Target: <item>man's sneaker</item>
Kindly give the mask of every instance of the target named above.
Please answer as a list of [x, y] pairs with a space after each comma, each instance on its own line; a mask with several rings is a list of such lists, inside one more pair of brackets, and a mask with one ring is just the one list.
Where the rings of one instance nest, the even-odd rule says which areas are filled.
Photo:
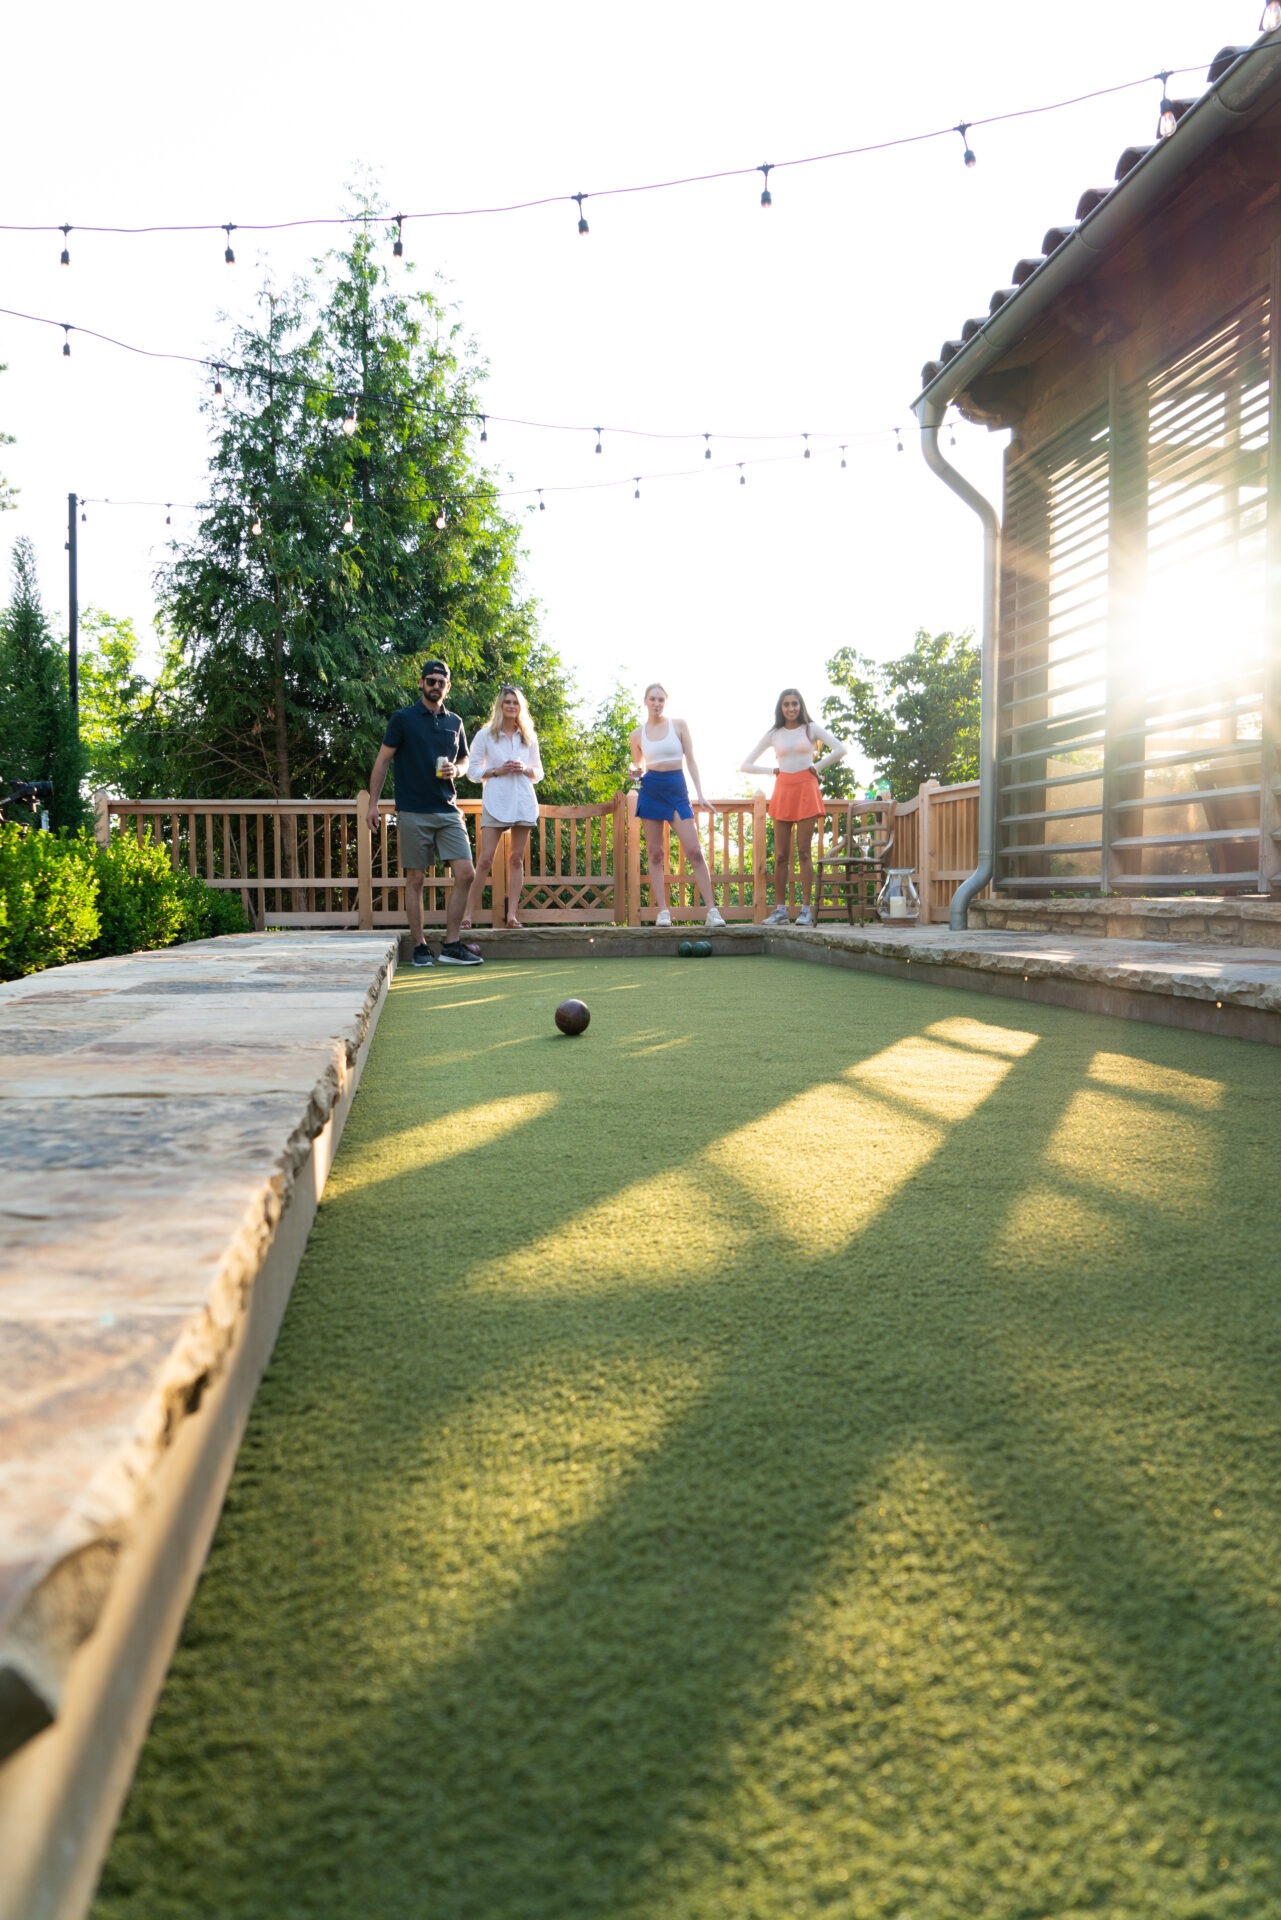
[[812, 909], [808, 907], [803, 907], [798, 914], [796, 924], [798, 928], [812, 928], [816, 925]]
[[664, 909], [658, 912], [654, 923], [656, 928], [665, 929], [670, 929], [672, 925], [672, 920], [670, 910]]
[[483, 964], [481, 955], [459, 941], [442, 944], [439, 957], [440, 963], [464, 966], [474, 966]]
[[725, 923], [723, 916], [716, 907], [712, 906], [708, 910], [705, 923], [707, 930], [718, 930], [724, 928]]
[[430, 967], [435, 964], [434, 957], [431, 947], [423, 942], [413, 947], [412, 962], [413, 967]]
[[774, 925], [790, 925], [790, 917], [788, 909], [785, 905], [779, 905], [770, 913], [766, 917], [762, 924], [767, 926]]

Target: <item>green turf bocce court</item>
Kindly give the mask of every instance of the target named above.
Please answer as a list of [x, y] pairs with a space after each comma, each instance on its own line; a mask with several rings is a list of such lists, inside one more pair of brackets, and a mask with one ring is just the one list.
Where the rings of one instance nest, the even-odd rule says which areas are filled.
[[[396, 977], [94, 1910], [98, 1920], [348, 1920], [722, 1920], [726, 1917], [1252, 1920], [1281, 1908], [1281, 1559], [1275, 1220], [1276, 1053], [1273, 1048], [776, 959], [512, 961]], [[592, 1009], [587, 1034], [561, 1037], [551, 1015], [571, 995]]]

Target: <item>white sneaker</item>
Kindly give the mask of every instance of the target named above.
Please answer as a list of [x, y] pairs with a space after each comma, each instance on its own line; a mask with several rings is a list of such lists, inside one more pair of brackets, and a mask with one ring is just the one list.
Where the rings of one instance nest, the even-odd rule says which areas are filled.
[[796, 924], [798, 928], [812, 928], [816, 925], [813, 913], [809, 907], [803, 907], [798, 914]]
[[657, 914], [655, 921], [656, 928], [665, 929], [671, 929], [672, 923], [670, 910], [664, 909]]
[[721, 929], [726, 925], [723, 916], [716, 907], [712, 906], [707, 912], [705, 924], [708, 929], [715, 930]]
[[788, 909], [785, 905], [779, 905], [770, 913], [766, 917], [762, 924], [767, 926], [772, 925], [790, 925], [790, 917]]

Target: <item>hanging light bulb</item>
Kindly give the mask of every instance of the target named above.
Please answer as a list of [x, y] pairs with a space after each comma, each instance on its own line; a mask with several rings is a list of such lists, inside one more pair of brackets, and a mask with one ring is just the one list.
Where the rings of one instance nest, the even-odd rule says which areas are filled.
[[706, 443], [704, 459], [708, 461], [712, 459], [712, 454], [710, 446], [710, 434], [704, 434], [704, 438]]
[[538, 511], [546, 511], [545, 502], [543, 498], [543, 491], [541, 488], [537, 490], [538, 494]]
[[744, 463], [738, 463], [740, 476], [739, 481], [740, 486], [745, 485], [746, 483], [746, 477], [743, 468]]
[[171, 503], [166, 503], [166, 526], [171, 525]]
[[481, 424], [481, 432], [479, 438], [481, 443], [485, 443], [488, 439], [487, 426], [487, 416], [483, 415], [480, 416]]
[[769, 186], [769, 175], [774, 163], [764, 163], [755, 168], [764, 176], [764, 183], [760, 198], [760, 205], [764, 208], [772, 207], [772, 197]]
[[71, 353], [69, 334], [71, 329], [69, 324], [64, 323], [64, 345], [62, 351], [64, 357], [70, 357]]
[[403, 258], [404, 251], [403, 242], [403, 215], [399, 214], [395, 216], [396, 232], [396, 237], [393, 244], [393, 256], [397, 258]]
[[438, 530], [444, 530], [447, 525], [447, 516], [443, 503], [434, 523]]
[[602, 435], [602, 430], [599, 426], [595, 428], [596, 435], [595, 454], [600, 455], [603, 451], [601, 435]]
[[354, 522], [352, 508], [349, 501], [346, 507], [346, 513], [342, 528], [343, 534], [351, 534], [354, 529]]
[[60, 263], [66, 267], [70, 264], [70, 257], [68, 248], [66, 242], [72, 228], [69, 224], [64, 224], [60, 230], [64, 237], [64, 246], [61, 253], [60, 259]]
[[841, 468], [843, 469], [847, 467], [846, 452], [846, 448], [843, 444], [841, 447], [842, 458], [840, 464]]
[[976, 157], [969, 144], [967, 136], [971, 123], [960, 123], [953, 129], [961, 136], [963, 143], [963, 162], [966, 168], [972, 170], [977, 164]]
[[87, 522], [87, 512], [82, 508], [81, 516], [80, 516], [82, 525]]
[[224, 260], [227, 265], [235, 264], [235, 256], [231, 241], [231, 235], [235, 228], [235, 223], [223, 223], [223, 229], [227, 235], [227, 244], [224, 255]]
[[896, 449], [899, 454], [904, 453], [904, 447], [901, 436], [901, 428], [897, 427], [894, 429], [896, 436]]
[[807, 460], [811, 458], [811, 450], [808, 443], [808, 434], [803, 434], [802, 437], [805, 444], [804, 449], [803, 458]]
[[348, 438], [356, 433], [358, 424], [355, 399], [353, 398], [349, 403], [347, 412], [342, 422], [342, 431]]
[[583, 212], [583, 202], [589, 195], [579, 192], [570, 197], [578, 204], [579, 216], [577, 230], [580, 237], [589, 234], [589, 227]]
[[263, 530], [263, 525], [260, 512], [256, 509], [250, 530], [252, 535], [256, 537], [261, 535]]
[[227, 404], [226, 398], [220, 378], [216, 377], [213, 389], [213, 401], [218, 408], [225, 409]]
[[640, 476], [635, 476], [635, 484], [634, 499], [639, 500], [640, 498]]
[[1162, 91], [1157, 128], [1157, 139], [1166, 139], [1175, 131], [1177, 120], [1172, 104], [1168, 97], [1168, 81], [1171, 74], [1167, 71], [1154, 76], [1162, 83]]
[[1260, 32], [1268, 32], [1275, 31], [1281, 24], [1281, 0], [1268, 0], [1268, 4], [1264, 7], [1260, 22]]

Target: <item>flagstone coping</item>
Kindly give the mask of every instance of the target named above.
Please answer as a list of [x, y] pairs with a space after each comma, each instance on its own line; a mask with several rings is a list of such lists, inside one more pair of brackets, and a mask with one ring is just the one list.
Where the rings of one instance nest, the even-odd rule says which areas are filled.
[[[239, 1389], [240, 1425], [269, 1348], [395, 962], [395, 934], [288, 933], [221, 938], [157, 952], [68, 966], [0, 985], [0, 1806], [36, 1751], [54, 1740], [81, 1648], [89, 1646], [120, 1571], [150, 1524], [164, 1465], [236, 1357], [274, 1251], [270, 1326]], [[282, 1223], [289, 1221], [291, 1253], [282, 1270]]]

